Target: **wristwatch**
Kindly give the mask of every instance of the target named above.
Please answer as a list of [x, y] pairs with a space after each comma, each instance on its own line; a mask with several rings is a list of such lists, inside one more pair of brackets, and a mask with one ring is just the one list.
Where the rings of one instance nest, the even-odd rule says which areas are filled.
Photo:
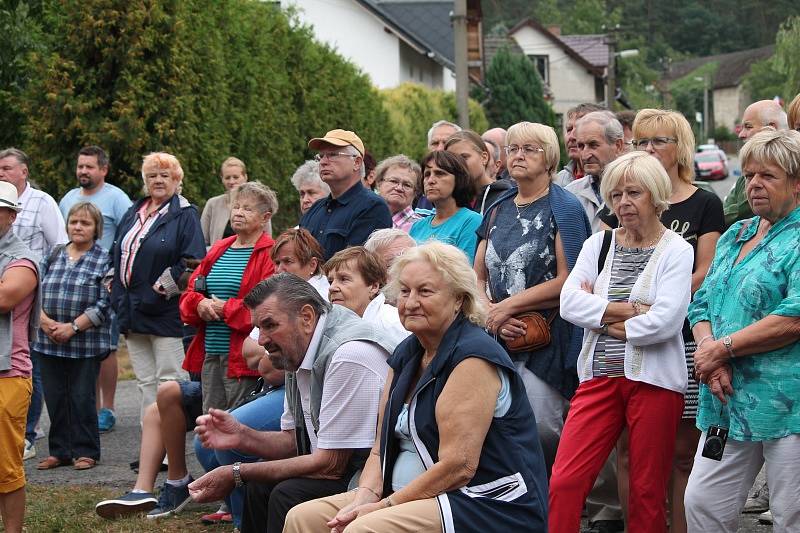
[[728, 353], [730, 358], [734, 358], [735, 356], [734, 352], [733, 351], [733, 343], [732, 339], [730, 335], [726, 335], [726, 336], [722, 338], [722, 342]]
[[240, 471], [241, 462], [236, 462], [232, 465], [233, 469], [233, 477], [235, 485], [238, 488], [243, 486], [244, 482], [242, 479]]
[[600, 329], [600, 333], [603, 335], [608, 335], [609, 324], [602, 324]]
[[74, 320], [71, 324], [72, 329], [76, 334], [80, 332], [81, 331], [79, 327]]

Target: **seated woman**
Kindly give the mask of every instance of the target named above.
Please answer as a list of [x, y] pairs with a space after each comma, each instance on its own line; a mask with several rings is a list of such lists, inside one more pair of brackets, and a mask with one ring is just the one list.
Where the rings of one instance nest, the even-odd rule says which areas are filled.
[[419, 244], [432, 239], [458, 247], [465, 253], [471, 264], [474, 259], [477, 241], [476, 231], [482, 220], [481, 215], [471, 210], [469, 205], [474, 195], [474, 188], [462, 157], [445, 151], [436, 151], [428, 154], [422, 159], [424, 193], [427, 198], [436, 208], [435, 214], [426, 217], [414, 223], [408, 234]]
[[545, 466], [536, 431], [534, 417], [521, 380], [505, 350], [484, 332], [485, 313], [478, 294], [476, 277], [462, 252], [451, 246], [434, 242], [410, 249], [397, 259], [391, 270], [391, 293], [396, 294], [401, 320], [412, 335], [399, 345], [393, 354], [380, 408], [376, 441], [362, 473], [357, 490], [301, 504], [289, 511], [284, 531], [289, 533], [389, 531], [393, 532], [522, 531], [544, 531], [547, 518]]
[[303, 228], [291, 228], [279, 235], [270, 253], [272, 260], [275, 265], [276, 273], [287, 272], [294, 274], [307, 281], [327, 300], [329, 285], [327, 278], [322, 272], [322, 266], [324, 262], [322, 247], [309, 231]]
[[800, 133], [793, 131], [763, 131], [750, 138], [739, 153], [749, 204], [756, 216], [733, 224], [719, 240], [709, 272], [689, 308], [689, 317], [698, 346], [694, 356], [696, 377], [702, 382], [696, 424], [703, 433], [700, 442], [704, 442], [712, 424], [728, 428], [728, 438], [719, 461], [707, 457], [698, 449], [685, 494], [686, 515], [689, 531], [735, 532], [746, 495], [763, 463], [769, 484], [769, 504], [776, 531], [796, 531], [800, 520], [800, 407], [800, 265]]
[[259, 282], [274, 274], [275, 268], [269, 255], [274, 242], [264, 229], [266, 223], [277, 210], [277, 199], [273, 191], [257, 181], [239, 185], [231, 204], [231, 225], [236, 235], [217, 241], [191, 276], [187, 290], [180, 297], [181, 319], [198, 330], [188, 350], [183, 365], [187, 371], [201, 373], [203, 396], [203, 413], [210, 408], [229, 409], [252, 390], [258, 377], [258, 372], [248, 369], [242, 356], [242, 344], [252, 329], [250, 312], [243, 303], [244, 296]]
[[298, 192], [300, 205], [301, 216], [305, 214], [313, 204], [318, 200], [324, 198], [330, 194], [330, 188], [325, 182], [321, 180], [319, 173], [319, 163], [314, 160], [308, 160], [299, 167], [292, 176], [291, 181]]
[[572, 399], [552, 471], [549, 502], [549, 532], [574, 532], [580, 529], [581, 512], [587, 495], [625, 426], [630, 438], [630, 495], [628, 531], [666, 532], [665, 497], [671, 470], [677, 430], [683, 407], [683, 396], [687, 386], [682, 327], [690, 297], [693, 250], [680, 235], [664, 227], [658, 218], [667, 207], [671, 191], [670, 178], [658, 160], [642, 151], [622, 155], [605, 168], [600, 192], [619, 220], [622, 227], [611, 232], [596, 233], [585, 242], [574, 267], [563, 286], [560, 301], [562, 318], [586, 329], [577, 365], [580, 384]]
[[386, 271], [384, 265], [376, 255], [368, 251], [362, 246], [354, 246], [337, 252], [323, 267], [330, 283], [329, 300], [332, 304], [338, 304], [348, 308], [367, 321], [374, 325], [387, 335], [393, 344], [398, 344], [409, 335], [400, 320], [397, 308], [387, 303], [385, 296], [381, 290], [386, 283]]

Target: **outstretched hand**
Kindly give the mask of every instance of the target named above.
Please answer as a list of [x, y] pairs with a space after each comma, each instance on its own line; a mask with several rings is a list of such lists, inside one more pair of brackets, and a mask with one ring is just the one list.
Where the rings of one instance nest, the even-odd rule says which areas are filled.
[[195, 432], [203, 446], [207, 448], [220, 449], [234, 449], [240, 447], [243, 428], [242, 424], [238, 421], [227, 411], [211, 408], [208, 414], [199, 416], [196, 421]]

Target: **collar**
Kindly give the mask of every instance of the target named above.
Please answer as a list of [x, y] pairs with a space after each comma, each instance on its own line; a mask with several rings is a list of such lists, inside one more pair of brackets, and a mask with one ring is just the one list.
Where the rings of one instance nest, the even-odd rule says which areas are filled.
[[380, 312], [385, 301], [385, 296], [383, 292], [379, 292], [376, 297], [372, 299], [366, 308], [363, 314], [362, 319], [368, 322], [373, 322], [375, 318], [379, 316]]
[[359, 180], [345, 192], [337, 198], [333, 198], [330, 193], [326, 201], [328, 205], [346, 205], [357, 196], [366, 190], [360, 180]]
[[298, 370], [305, 370], [310, 372], [313, 367], [321, 341], [327, 318], [327, 314], [323, 314], [319, 318], [305, 355], [301, 364]]
[[25, 182], [25, 187], [22, 192], [18, 196], [18, 201], [21, 205], [22, 204], [24, 199], [27, 200], [27, 199], [30, 195], [33, 189], [33, 188], [27, 180]]
[[[764, 238], [770, 237], [780, 231], [787, 224], [800, 221], [800, 207], [797, 207], [787, 215], [771, 226]], [[754, 237], [760, 224], [761, 218], [760, 216], [754, 216], [749, 222], [745, 222], [747, 225], [736, 240], [739, 242], [744, 242], [748, 241]]]
[[417, 215], [414, 210], [411, 206], [407, 206], [406, 208], [394, 214], [392, 217], [394, 221], [400, 221], [405, 220]]

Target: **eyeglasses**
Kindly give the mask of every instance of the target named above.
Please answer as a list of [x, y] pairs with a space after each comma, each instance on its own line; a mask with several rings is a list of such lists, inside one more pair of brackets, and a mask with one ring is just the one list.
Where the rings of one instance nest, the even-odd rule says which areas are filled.
[[330, 152], [326, 153], [319, 153], [314, 156], [315, 161], [320, 162], [325, 158], [332, 160], [337, 159], [341, 157], [352, 157], [354, 158], [359, 157], [353, 154], [342, 152]]
[[635, 149], [640, 150], [644, 150], [647, 148], [648, 144], [652, 144], [654, 149], [660, 149], [664, 148], [667, 144], [672, 143], [677, 143], [677, 139], [669, 137], [655, 137], [651, 138], [634, 139], [631, 142]]
[[530, 156], [538, 152], [544, 152], [544, 149], [534, 145], [526, 144], [522, 146], [514, 145], [505, 146], [504, 149], [505, 153], [509, 156], [515, 156], [522, 150], [524, 156]]
[[405, 192], [411, 191], [415, 189], [415, 185], [413, 183], [406, 181], [402, 181], [396, 178], [388, 178], [383, 181], [388, 184], [393, 188], [401, 187]]

